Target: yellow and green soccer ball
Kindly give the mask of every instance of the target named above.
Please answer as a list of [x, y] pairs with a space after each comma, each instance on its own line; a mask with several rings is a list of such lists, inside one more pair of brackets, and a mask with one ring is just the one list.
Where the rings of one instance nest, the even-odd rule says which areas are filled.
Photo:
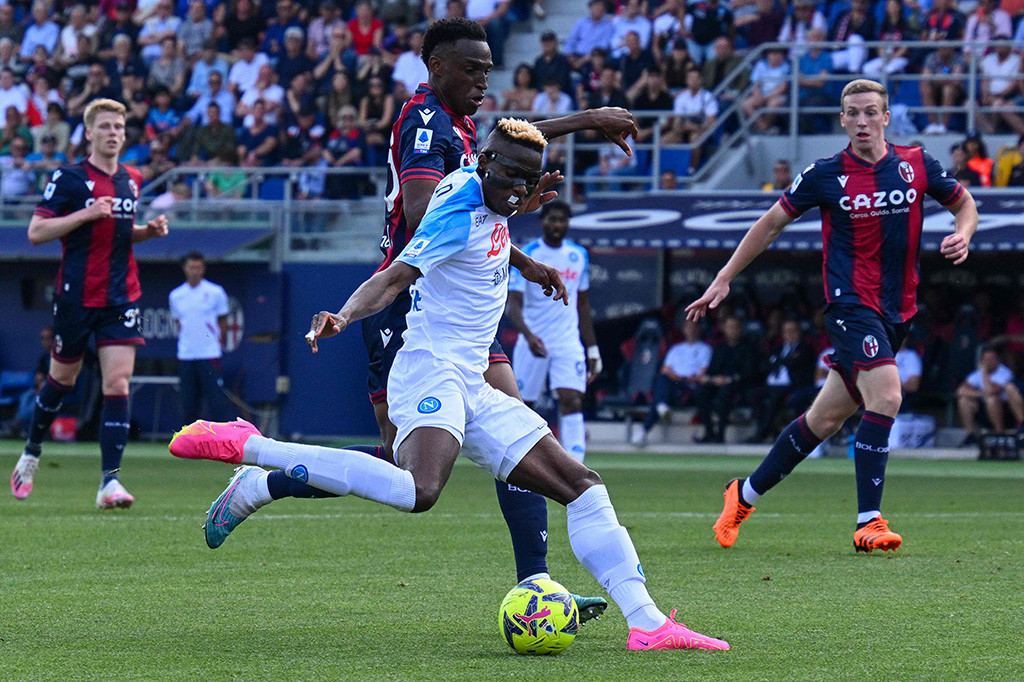
[[506, 595], [499, 610], [500, 626], [502, 635], [512, 649], [520, 654], [541, 655], [559, 654], [571, 644], [579, 630], [579, 613], [573, 597], [563, 586], [549, 579], [535, 579], [521, 582]]

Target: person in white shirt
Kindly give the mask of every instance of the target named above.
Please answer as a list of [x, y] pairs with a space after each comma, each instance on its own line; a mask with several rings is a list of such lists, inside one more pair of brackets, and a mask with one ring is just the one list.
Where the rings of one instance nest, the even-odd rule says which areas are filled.
[[42, 0], [38, 0], [32, 4], [32, 13], [33, 23], [26, 28], [20, 45], [19, 56], [24, 61], [31, 61], [37, 47], [43, 46], [49, 56], [53, 56], [60, 36], [60, 27], [50, 19], [50, 6]]
[[712, 347], [701, 339], [701, 329], [699, 323], [687, 320], [683, 326], [683, 341], [673, 345], [666, 354], [659, 374], [655, 377], [653, 385], [653, 398], [642, 430], [634, 430], [630, 441], [635, 445], [643, 445], [649, 432], [659, 420], [665, 417], [670, 411], [672, 403], [685, 404], [690, 398], [699, 386], [698, 379], [705, 374], [712, 356]]
[[923, 367], [922, 360], [917, 351], [910, 347], [906, 339], [895, 356], [895, 360], [901, 383], [901, 388], [903, 397], [901, 407], [904, 412], [911, 412], [920, 389]]
[[585, 435], [583, 415], [583, 399], [587, 384], [600, 374], [602, 363], [594, 331], [589, 295], [589, 258], [586, 249], [565, 238], [571, 215], [571, 207], [563, 201], [552, 201], [541, 208], [543, 237], [530, 242], [521, 250], [535, 259], [558, 269], [568, 290], [569, 306], [550, 300], [537, 286], [528, 286], [526, 280], [514, 269], [510, 274], [508, 316], [512, 324], [520, 333], [513, 352], [513, 368], [524, 402], [531, 406], [540, 398], [546, 385], [557, 394], [560, 417], [560, 439], [567, 452], [582, 463], [585, 455]]
[[1001, 363], [997, 350], [993, 347], [987, 347], [982, 350], [977, 370], [968, 375], [957, 390], [958, 411], [967, 434], [962, 446], [971, 445], [977, 442], [977, 416], [982, 406], [989, 423], [996, 432], [1002, 432], [1006, 425], [1004, 406], [1009, 407], [1019, 429], [1024, 421], [1024, 400], [1019, 389], [1014, 382], [1014, 374], [1007, 366]]
[[216, 419], [226, 419], [220, 361], [226, 339], [229, 304], [227, 294], [222, 287], [205, 279], [206, 266], [203, 254], [191, 251], [185, 258], [183, 266], [186, 281], [169, 294], [170, 313], [179, 325], [177, 350], [180, 384], [182, 423], [188, 424], [201, 417]]
[[257, 52], [255, 38], [244, 38], [238, 44], [239, 60], [232, 65], [228, 76], [228, 89], [237, 96], [253, 87], [258, 79], [260, 67], [269, 62], [267, 55], [261, 52]]
[[138, 43], [142, 48], [140, 53], [147, 66], [160, 58], [161, 54], [160, 42], [166, 37], [177, 37], [177, 31], [181, 23], [181, 19], [173, 14], [174, 6], [173, 0], [159, 0], [156, 13], [145, 21], [138, 35]]
[[[674, 97], [673, 108], [674, 116], [669, 130], [664, 133], [663, 144], [695, 143], [703, 133], [715, 124], [719, 111], [718, 101], [703, 85], [703, 78], [698, 68], [691, 68], [686, 75], [686, 88]], [[700, 166], [701, 146], [695, 146], [691, 151], [690, 168], [695, 169]]]
[[790, 64], [785, 59], [785, 51], [780, 49], [767, 50], [767, 56], [756, 63], [751, 73], [751, 82], [754, 86], [750, 94], [740, 105], [747, 118], [756, 117], [753, 124], [761, 132], [766, 132], [778, 120], [779, 114], [775, 113], [767, 114], [759, 111], [763, 108], [779, 108], [786, 104], [789, 85]]
[[642, 0], [628, 0], [621, 14], [613, 18], [614, 31], [611, 39], [612, 57], [616, 59], [628, 53], [628, 49], [625, 45], [625, 38], [628, 32], [636, 32], [640, 40], [640, 47], [645, 50], [650, 47], [652, 32], [652, 22], [642, 14]]
[[[1024, 134], [1024, 118], [1014, 110], [1017, 108], [1015, 101], [1022, 91], [1019, 79], [1021, 71], [1022, 61], [1021, 54], [1013, 50], [1007, 42], [999, 45], [980, 61], [981, 79], [981, 104], [986, 107], [995, 107], [998, 111], [991, 113], [978, 112], [978, 128], [981, 132], [996, 133], [998, 121], [1002, 119], [1016, 134]], [[1009, 41], [1009, 35], [999, 34], [996, 40]]]
[[12, 70], [5, 68], [0, 71], [0, 127], [6, 126], [6, 114], [8, 107], [14, 106], [20, 113], [26, 114], [28, 106], [28, 97], [23, 87], [16, 84], [15, 76]]
[[412, 28], [409, 34], [409, 50], [400, 55], [397, 59], [392, 74], [393, 81], [396, 85], [401, 84], [405, 90], [404, 96], [396, 91], [396, 100], [403, 101], [414, 94], [420, 83], [425, 83], [428, 79], [428, 72], [425, 64], [422, 59], [421, 52], [423, 41], [423, 30], [419, 28]]

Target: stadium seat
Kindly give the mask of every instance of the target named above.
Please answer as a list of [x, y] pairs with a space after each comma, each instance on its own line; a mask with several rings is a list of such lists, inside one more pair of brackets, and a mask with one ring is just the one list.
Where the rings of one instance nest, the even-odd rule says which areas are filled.
[[283, 178], [266, 178], [259, 184], [259, 198], [263, 200], [282, 200], [285, 195], [285, 187], [286, 180]]
[[690, 149], [668, 148], [663, 148], [660, 153], [660, 166], [662, 171], [671, 170], [675, 172], [678, 177], [683, 177], [689, 174], [691, 154]]
[[20, 395], [26, 390], [32, 387], [33, 383], [33, 372], [29, 371], [18, 371], [4, 370], [0, 372], [0, 406], [12, 405], [16, 403]]

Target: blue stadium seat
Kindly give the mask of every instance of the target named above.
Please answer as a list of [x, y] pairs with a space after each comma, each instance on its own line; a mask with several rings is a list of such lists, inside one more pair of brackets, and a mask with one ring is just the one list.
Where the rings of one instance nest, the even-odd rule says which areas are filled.
[[30, 371], [18, 371], [4, 370], [0, 372], [0, 406], [10, 405], [15, 404], [22, 393], [33, 386], [34, 374]]
[[660, 166], [662, 171], [671, 170], [675, 172], [678, 177], [683, 177], [689, 174], [691, 151], [688, 149], [679, 149], [667, 148], [660, 151]]
[[283, 200], [285, 195], [285, 187], [286, 179], [282, 178], [267, 178], [262, 181], [259, 186], [259, 198], [265, 200]]

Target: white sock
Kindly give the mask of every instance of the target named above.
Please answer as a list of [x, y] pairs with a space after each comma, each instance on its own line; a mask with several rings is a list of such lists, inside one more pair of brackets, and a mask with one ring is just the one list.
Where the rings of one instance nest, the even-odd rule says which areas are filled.
[[414, 480], [410, 472], [367, 454], [356, 451], [282, 442], [255, 435], [249, 437], [244, 445], [243, 461], [255, 463], [259, 466], [281, 469], [290, 477], [315, 487], [341, 496], [352, 495], [382, 503], [403, 511], [411, 511], [415, 505], [416, 493]]
[[629, 627], [651, 631], [665, 623], [666, 616], [657, 609], [644, 584], [645, 580], [636, 551], [626, 529], [619, 524], [604, 485], [594, 485], [567, 506], [567, 519], [570, 544], [578, 559], [609, 593], [626, 618]]
[[583, 416], [581, 412], [576, 412], [569, 414], [561, 415], [560, 426], [560, 432], [562, 444], [565, 449], [573, 458], [582, 463], [584, 459], [585, 455], [586, 436]]
[[742, 500], [748, 504], [753, 506], [761, 496], [760, 494], [755, 491], [750, 483], [749, 476], [744, 482], [742, 488]]
[[261, 507], [272, 501], [267, 482], [269, 472], [265, 471], [253, 471], [242, 480], [236, 494], [232, 495], [228, 508], [231, 514], [240, 518], [244, 518], [251, 514]]
[[858, 514], [857, 519], [857, 524], [867, 523], [877, 517], [881, 516], [880, 510], [871, 510], [873, 511], [863, 512]]

